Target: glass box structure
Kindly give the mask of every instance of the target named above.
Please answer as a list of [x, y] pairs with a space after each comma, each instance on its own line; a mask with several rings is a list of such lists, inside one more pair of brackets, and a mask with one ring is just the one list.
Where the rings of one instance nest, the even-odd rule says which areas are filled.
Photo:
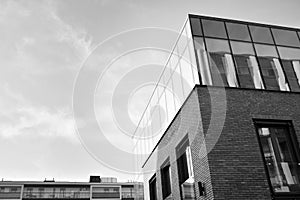
[[[149, 173], [151, 176], [145, 175], [145, 193], [151, 200], [172, 198], [180, 199], [300, 199], [300, 175], [299, 166], [300, 160], [298, 140], [299, 130], [295, 124], [299, 118], [300, 72], [300, 29], [196, 15], [189, 15], [180, 33], [168, 60], [134, 134], [135, 148], [137, 155], [137, 167], [143, 166], [145, 174]], [[219, 158], [213, 151], [217, 151], [225, 158], [228, 154], [223, 154], [227, 150], [221, 145], [231, 145], [223, 141], [228, 141], [229, 136], [224, 136], [227, 129], [236, 130], [245, 121], [251, 121], [251, 125], [247, 127], [253, 129], [256, 133], [248, 137], [255, 138], [256, 142], [251, 143], [261, 155], [248, 159], [254, 159], [258, 164], [252, 168], [253, 172], [263, 172], [262, 182], [268, 186], [268, 193], [251, 195], [246, 191], [233, 195], [230, 188], [225, 181], [223, 185], [218, 182], [226, 180], [227, 175], [223, 177], [217, 177], [213, 171], [221, 170], [214, 166], [220, 167], [217, 161], [224, 162], [234, 158], [230, 157], [226, 160]], [[199, 122], [201, 127], [194, 135], [203, 134], [204, 139], [208, 134], [205, 130], [211, 120], [212, 111], [207, 112], [209, 116], [207, 122], [205, 113], [209, 108], [202, 106], [201, 99], [210, 98], [209, 106], [213, 104], [212, 94], [208, 92], [205, 97], [203, 88], [219, 88], [219, 93], [225, 92], [227, 103], [225, 111], [236, 123], [227, 124], [226, 117], [220, 138], [215, 147], [208, 151], [205, 162], [210, 178], [203, 180], [194, 180], [198, 173], [204, 173], [199, 165], [199, 152], [195, 153], [191, 144], [189, 140], [190, 132], [186, 131], [188, 136], [175, 141], [176, 146], [168, 145], [179, 126], [194, 126], [189, 124], [193, 119], [183, 119], [182, 115], [186, 112], [191, 113], [200, 112]], [[197, 96], [200, 109], [186, 111], [185, 107], [194, 92]], [[240, 162], [238, 157], [250, 149], [244, 150], [247, 145], [240, 142], [236, 147], [240, 149], [237, 155], [236, 162]], [[247, 169], [244, 175], [255, 181], [255, 173], [251, 174], [247, 166], [238, 166], [239, 170]], [[235, 182], [227, 181], [233, 184], [243, 184], [247, 182], [233, 178]], [[232, 172], [231, 176], [238, 176], [240, 172], [233, 172], [224, 168], [224, 173]], [[254, 117], [243, 118], [246, 112], [251, 113]], [[240, 104], [241, 99], [246, 106], [238, 108], [234, 107]], [[295, 110], [284, 103], [294, 105]], [[170, 161], [173, 155], [177, 160]], [[172, 172], [172, 161], [175, 166]], [[279, 103], [275, 98], [282, 99]], [[165, 151], [160, 151], [163, 145]], [[224, 152], [218, 150], [224, 148]], [[199, 117], [195, 114], [190, 116]], [[218, 146], [221, 142], [225, 143]], [[273, 108], [269, 106], [274, 104]]]

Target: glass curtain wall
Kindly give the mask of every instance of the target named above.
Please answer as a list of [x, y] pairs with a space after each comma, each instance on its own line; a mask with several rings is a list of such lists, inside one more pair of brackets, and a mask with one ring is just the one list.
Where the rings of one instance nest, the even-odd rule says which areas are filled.
[[[195, 85], [200, 83], [197, 67], [191, 29], [189, 20], [187, 20], [181, 32], [179, 33], [178, 38], [168, 59], [155, 88], [140, 120], [133, 137], [135, 143], [134, 150], [137, 156], [137, 168], [141, 167], [168, 126], [171, 122], [194, 87]], [[199, 27], [200, 23], [194, 25]]]
[[276, 27], [251, 23], [197, 16], [190, 15], [191, 28], [193, 37], [197, 62], [200, 74], [201, 84], [206, 85], [247, 88], [299, 92], [300, 90], [300, 53], [300, 42], [299, 31]]

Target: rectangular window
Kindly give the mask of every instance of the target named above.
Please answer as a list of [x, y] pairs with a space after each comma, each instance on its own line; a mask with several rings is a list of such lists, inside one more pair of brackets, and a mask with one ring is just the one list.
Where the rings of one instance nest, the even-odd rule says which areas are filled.
[[229, 38], [232, 39], [236, 40], [251, 41], [250, 38], [249, 32], [247, 26], [242, 24], [232, 23], [227, 22], [226, 25], [228, 32]]
[[229, 44], [227, 40], [211, 39], [206, 39], [207, 49], [208, 53], [211, 72], [212, 81], [214, 86], [222, 86], [237, 87], [238, 85], [236, 77], [236, 74], [232, 57], [230, 53], [230, 49]]
[[189, 144], [188, 136], [186, 136], [179, 144], [176, 148], [177, 163], [179, 182], [181, 198], [181, 199], [185, 200], [190, 199], [195, 199], [195, 186], [193, 169], [191, 151]]
[[263, 43], [272, 44], [274, 43], [272, 37], [271, 33], [269, 28], [258, 26], [249, 26], [250, 28], [250, 32], [252, 36], [253, 41], [256, 42]]
[[276, 51], [275, 46], [267, 45], [263, 45], [255, 44], [255, 47], [258, 57], [259, 64], [262, 72], [262, 76], [265, 84], [265, 88], [270, 90], [274, 90], [289, 91], [289, 87], [287, 82], [285, 78], [285, 75], [282, 69], [282, 67], [279, 61], [277, 52]]
[[210, 37], [227, 38], [224, 22], [220, 21], [213, 20], [209, 20], [203, 19], [202, 22], [203, 27], [204, 35]]
[[279, 29], [274, 29], [273, 27], [272, 31], [275, 41], [276, 44], [281, 45], [292, 46], [296, 47], [300, 47], [300, 44], [299, 39], [297, 35], [296, 31], [292, 31]]
[[295, 193], [300, 193], [299, 170], [299, 161], [297, 155], [298, 149], [298, 145], [295, 145], [295, 141], [291, 134], [293, 134], [291, 124], [283, 122], [275, 123], [264, 123], [257, 122], [256, 125], [260, 143], [263, 156], [271, 186], [273, 191], [275, 195]]
[[257, 61], [255, 56], [253, 47], [251, 43], [241, 42], [233, 42], [232, 40], [231, 44], [234, 60], [237, 68], [237, 72], [239, 80], [240, 86], [242, 88], [251, 88], [264, 89], [263, 83], [262, 80]]
[[170, 164], [169, 159], [166, 160], [162, 166], [160, 171], [161, 173], [162, 190], [163, 199], [167, 198], [171, 193], [171, 183], [170, 176], [171, 178], [170, 173], [171, 173], [170, 168]]
[[150, 200], [157, 200], [157, 194], [156, 179], [156, 174], [152, 175], [154, 176], [149, 180], [149, 186]]
[[191, 27], [192, 31], [192, 34], [198, 36], [202, 36], [202, 30], [200, 22], [200, 19], [198, 18], [190, 18]]

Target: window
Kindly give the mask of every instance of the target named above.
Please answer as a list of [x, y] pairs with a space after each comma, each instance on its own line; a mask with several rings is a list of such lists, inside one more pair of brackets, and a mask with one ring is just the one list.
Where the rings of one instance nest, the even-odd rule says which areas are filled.
[[250, 26], [250, 30], [252, 37], [253, 41], [255, 42], [264, 43], [273, 44], [273, 41], [271, 33], [269, 28], [257, 26]]
[[200, 19], [198, 18], [190, 18], [190, 20], [192, 32], [193, 35], [201, 36], [202, 34], [202, 30], [200, 22]]
[[207, 48], [209, 57], [210, 68], [211, 72], [212, 82], [214, 86], [225, 86], [236, 87], [238, 86], [236, 76], [235, 70], [232, 58], [230, 51], [229, 44], [227, 40], [211, 39], [206, 39]]
[[188, 135], [184, 137], [184, 138], [179, 144], [176, 148], [177, 163], [179, 182], [181, 198], [185, 200], [189, 199], [195, 199], [195, 188], [194, 177], [192, 161], [191, 150], [189, 144]]
[[224, 22], [219, 21], [207, 20], [202, 20], [203, 29], [204, 33], [205, 36], [214, 37], [223, 38], [227, 38], [225, 29]]
[[262, 89], [264, 88], [262, 80], [257, 61], [255, 56], [253, 47], [251, 43], [241, 42], [231, 42], [232, 52], [233, 50], [233, 56], [237, 69], [238, 78], [239, 78], [240, 87], [245, 88], [253, 88]]
[[157, 200], [157, 194], [156, 179], [156, 174], [152, 175], [154, 176], [149, 180], [149, 186], [150, 200]]
[[271, 186], [273, 192], [277, 195], [289, 193], [300, 193], [299, 170], [298, 159], [297, 155], [298, 149], [294, 148], [299, 146], [295, 144], [295, 138], [293, 138], [291, 124], [283, 122], [273, 123], [257, 122], [256, 125], [260, 143], [263, 156]]
[[247, 41], [251, 41], [247, 26], [242, 24], [232, 23], [226, 23], [227, 28], [229, 37], [229, 39], [240, 40]]
[[296, 47], [300, 47], [300, 44], [299, 39], [296, 32], [294, 31], [283, 30], [279, 29], [274, 29], [273, 27], [272, 31], [274, 38], [276, 44], [281, 45], [292, 46]]
[[163, 199], [164, 199], [170, 195], [171, 193], [171, 183], [170, 176], [171, 178], [170, 173], [171, 173], [170, 168], [170, 164], [169, 159], [167, 159], [162, 166], [160, 171], [161, 173], [162, 190]]
[[289, 87], [280, 63], [278, 57], [275, 47], [276, 46], [267, 45], [263, 45], [255, 44], [255, 47], [258, 57], [259, 64], [262, 72], [262, 76], [265, 84], [265, 88], [270, 90], [274, 90], [289, 91]]
[[204, 42], [202, 37], [194, 37], [194, 45], [196, 50], [196, 54], [200, 71], [201, 77], [202, 85], [212, 85], [212, 80], [210, 68], [208, 62], [207, 53], [205, 49]]
[[300, 49], [293, 48], [279, 47], [278, 48], [279, 52], [282, 62], [283, 68], [286, 74], [289, 84], [291, 88], [291, 91], [294, 91], [299, 92], [300, 90]]

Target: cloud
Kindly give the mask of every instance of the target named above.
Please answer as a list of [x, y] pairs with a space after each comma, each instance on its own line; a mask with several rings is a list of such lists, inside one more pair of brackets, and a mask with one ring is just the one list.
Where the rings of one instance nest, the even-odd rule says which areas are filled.
[[72, 115], [69, 108], [63, 108], [52, 111], [44, 107], [34, 106], [29, 103], [23, 96], [10, 90], [7, 85], [3, 87], [0, 87], [1, 94], [7, 98], [3, 99], [3, 97], [0, 102], [0, 109], [1, 107], [0, 116], [1, 123], [0, 126], [0, 137], [7, 139], [13, 139], [21, 135], [26, 135], [29, 137], [33, 137], [38, 135], [44, 137], [50, 137], [64, 139], [76, 144], [77, 142], [79, 145], [79, 141], [76, 136], [74, 122]]

